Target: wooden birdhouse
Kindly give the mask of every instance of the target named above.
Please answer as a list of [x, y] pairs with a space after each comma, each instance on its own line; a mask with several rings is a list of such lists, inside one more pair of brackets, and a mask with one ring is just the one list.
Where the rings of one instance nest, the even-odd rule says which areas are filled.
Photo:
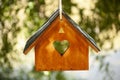
[[100, 51], [92, 37], [91, 37], [85, 32], [81, 29], [79, 25], [77, 25], [63, 10], [62, 15], [62, 20], [60, 20], [59, 15], [59, 8], [48, 20], [46, 23], [44, 23], [42, 27], [31, 37], [30, 38], [27, 42], [24, 49], [24, 54], [27, 54], [34, 46], [35, 50], [35, 67], [37, 71], [48, 70], [88, 70], [89, 68], [89, 46], [91, 46], [96, 52]]

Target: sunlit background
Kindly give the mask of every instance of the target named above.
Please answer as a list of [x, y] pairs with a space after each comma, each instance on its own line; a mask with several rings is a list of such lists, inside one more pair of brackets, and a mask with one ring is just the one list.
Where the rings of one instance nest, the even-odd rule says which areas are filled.
[[54, 11], [58, 9], [58, 0], [0, 0], [0, 80], [119, 80], [120, 74], [120, 21], [120, 0], [63, 0], [63, 9], [74, 21], [80, 25], [80, 27], [94, 38], [101, 50], [99, 53], [95, 53], [90, 47], [89, 52], [89, 62], [90, 62], [89, 66], [89, 70], [83, 71], [46, 71], [36, 72], [34, 66], [35, 65], [34, 60], [34, 49], [30, 51], [28, 55], [24, 55], [23, 52], [24, 47], [27, 40], [32, 34], [43, 25]]

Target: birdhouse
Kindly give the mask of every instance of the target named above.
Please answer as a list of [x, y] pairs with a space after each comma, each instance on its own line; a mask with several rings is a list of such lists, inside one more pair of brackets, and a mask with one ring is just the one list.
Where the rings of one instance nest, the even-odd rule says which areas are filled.
[[50, 17], [46, 23], [44, 23], [42, 27], [33, 35], [30, 38], [27, 42], [24, 49], [24, 54], [27, 54], [34, 46], [35, 50], [35, 67], [37, 71], [50, 70], [88, 70], [89, 68], [89, 46], [93, 48], [96, 52], [100, 51], [92, 37], [91, 37], [85, 32], [81, 29], [79, 25], [77, 25], [63, 10], [62, 15], [62, 20], [60, 20], [59, 15], [59, 8], [58, 10], [54, 12], [52, 16]]

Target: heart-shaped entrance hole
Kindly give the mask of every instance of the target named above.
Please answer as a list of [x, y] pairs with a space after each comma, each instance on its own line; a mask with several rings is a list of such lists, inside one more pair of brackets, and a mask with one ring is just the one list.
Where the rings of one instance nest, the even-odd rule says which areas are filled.
[[65, 52], [69, 47], [69, 41], [67, 40], [59, 41], [57, 40], [53, 42], [54, 47], [62, 56]]

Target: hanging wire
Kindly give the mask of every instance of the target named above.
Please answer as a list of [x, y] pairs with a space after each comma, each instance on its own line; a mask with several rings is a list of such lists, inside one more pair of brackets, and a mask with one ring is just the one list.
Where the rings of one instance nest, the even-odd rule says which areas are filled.
[[62, 0], [59, 0], [59, 10], [60, 20], [62, 20]]

